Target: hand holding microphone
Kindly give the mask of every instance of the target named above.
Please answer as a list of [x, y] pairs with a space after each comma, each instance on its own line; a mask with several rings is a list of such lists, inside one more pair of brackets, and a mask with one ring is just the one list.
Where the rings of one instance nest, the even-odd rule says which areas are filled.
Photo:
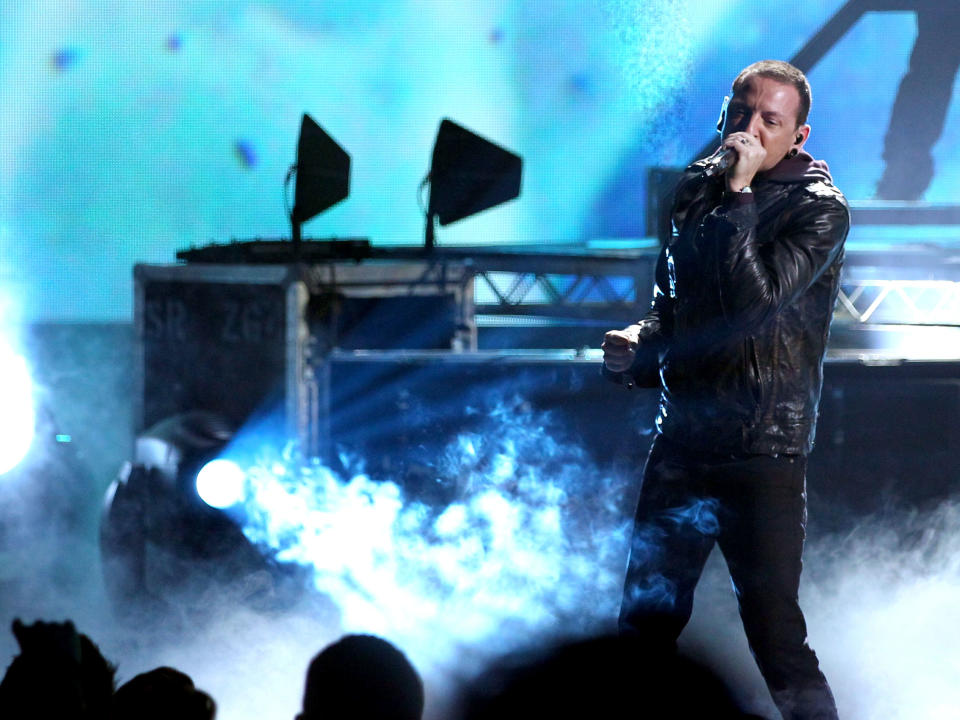
[[726, 173], [727, 188], [736, 193], [750, 185], [754, 177], [766, 158], [767, 154], [766, 150], [759, 140], [746, 132], [735, 132], [726, 137], [717, 152], [709, 158], [703, 174], [708, 177]]
[[714, 154], [707, 158], [703, 171], [703, 175], [707, 177], [712, 177], [726, 172], [728, 168], [736, 162], [738, 155], [732, 148], [728, 148], [720, 147]]

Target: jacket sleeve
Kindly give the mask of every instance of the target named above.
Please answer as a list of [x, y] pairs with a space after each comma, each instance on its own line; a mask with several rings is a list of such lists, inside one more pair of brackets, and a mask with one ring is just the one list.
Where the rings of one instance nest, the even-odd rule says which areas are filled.
[[759, 243], [757, 230], [759, 220], [756, 203], [751, 196], [728, 198], [705, 219], [702, 229], [707, 245], [712, 245], [715, 252], [716, 286], [724, 319], [733, 328], [747, 331], [763, 323], [806, 291], [841, 255], [850, 224], [848, 207], [840, 192], [823, 182], [802, 189], [802, 197], [789, 197], [790, 206], [782, 211], [779, 229], [772, 241]]
[[658, 257], [653, 297], [650, 308], [646, 314], [635, 323], [640, 343], [632, 366], [626, 372], [613, 372], [603, 365], [602, 374], [611, 381], [630, 386], [649, 387], [659, 387], [659, 355], [672, 331], [673, 299], [664, 289], [669, 287], [668, 260], [668, 253], [665, 247]]

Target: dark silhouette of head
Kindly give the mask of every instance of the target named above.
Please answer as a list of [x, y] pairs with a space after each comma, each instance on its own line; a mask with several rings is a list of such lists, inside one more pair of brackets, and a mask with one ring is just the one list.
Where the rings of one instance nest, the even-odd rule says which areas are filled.
[[368, 720], [421, 720], [424, 704], [424, 694], [421, 679], [404, 654], [386, 640], [371, 635], [348, 635], [327, 647], [311, 660], [307, 674], [302, 713], [297, 717], [301, 720], [334, 720], [364, 718]]
[[12, 630], [22, 651], [11, 663], [0, 685], [0, 716], [6, 720], [51, 717], [82, 720], [106, 717], [114, 687], [115, 668], [103, 656], [89, 637], [76, 631], [74, 624], [69, 620], [62, 623], [37, 622], [26, 626], [18, 618], [12, 622]]
[[509, 657], [493, 663], [462, 695], [458, 717], [462, 720], [510, 720], [627, 717], [643, 720], [678, 719], [741, 720], [748, 717], [740, 712], [721, 680], [705, 666], [659, 644], [651, 644], [639, 638], [609, 636], [577, 641], [542, 650]]
[[171, 667], [159, 667], [148, 672], [137, 675], [118, 689], [113, 699], [113, 720], [169, 720], [173, 718], [180, 720], [211, 720], [215, 716], [216, 708], [214, 701], [208, 694], [196, 688], [191, 677]]

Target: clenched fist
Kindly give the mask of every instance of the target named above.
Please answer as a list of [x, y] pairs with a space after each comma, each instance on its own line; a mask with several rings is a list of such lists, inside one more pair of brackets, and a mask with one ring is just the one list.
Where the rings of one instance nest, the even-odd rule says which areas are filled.
[[615, 330], [607, 332], [601, 345], [604, 355], [604, 362], [609, 370], [616, 372], [625, 372], [630, 368], [634, 361], [639, 344], [638, 330], [636, 326], [631, 326], [623, 330]]

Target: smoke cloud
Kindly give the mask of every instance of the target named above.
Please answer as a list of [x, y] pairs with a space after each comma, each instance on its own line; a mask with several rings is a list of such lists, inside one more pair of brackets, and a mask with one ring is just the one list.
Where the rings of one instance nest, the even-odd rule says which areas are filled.
[[846, 536], [826, 538], [816, 544], [807, 555], [810, 578], [805, 596], [815, 646], [841, 706], [851, 718], [929, 719], [956, 718], [960, 704], [960, 688], [956, 681], [960, 667], [960, 526], [960, 504], [952, 498], [930, 512], [905, 512], [881, 522], [864, 522]]
[[[309, 658], [344, 632], [376, 632], [401, 646], [425, 677], [430, 717], [440, 717], [453, 687], [495, 654], [557, 636], [610, 630], [615, 619], [629, 539], [629, 505], [636, 492], [636, 479], [605, 471], [566, 433], [562, 417], [532, 410], [520, 398], [476, 409], [478, 422], [446, 443], [431, 469], [436, 482], [454, 483], [446, 502], [426, 502], [401, 478], [373, 479], [358, 460], [344, 459], [345, 473], [314, 464], [299, 468], [287, 455], [265, 453], [249, 472], [249, 497], [242, 516], [247, 536], [279, 559], [307, 567], [314, 588], [297, 606], [261, 612], [242, 605], [242, 591], [218, 587], [202, 597], [210, 609], [202, 626], [165, 617], [143, 617], [134, 629], [117, 626], [108, 610], [90, 528], [47, 517], [40, 499], [50, 496], [19, 474], [2, 486], [2, 621], [71, 618], [119, 665], [120, 681], [164, 663], [182, 669], [217, 699], [222, 718], [292, 717], [297, 709]], [[960, 698], [955, 681], [960, 660], [960, 502], [947, 498], [935, 509], [864, 519], [843, 535], [816, 535], [815, 517], [806, 552], [801, 596], [814, 646], [845, 718], [935, 719], [955, 717]], [[715, 553], [698, 590], [694, 616], [680, 643], [718, 667], [748, 710], [773, 718], [777, 716], [746, 646], [724, 565]], [[17, 651], [9, 633], [0, 633], [1, 658], [8, 661]], [[48, 461], [45, 472], [63, 466]]]
[[483, 412], [477, 427], [452, 439], [439, 454], [426, 481], [453, 486], [451, 501], [438, 506], [409, 497], [401, 481], [373, 481], [361, 468], [342, 476], [319, 464], [300, 467], [269, 455], [249, 470], [250, 492], [244, 509], [246, 537], [283, 561], [311, 566], [315, 589], [336, 603], [345, 631], [379, 633], [405, 649], [421, 668], [453, 668], [464, 672], [465, 658], [478, 651], [482, 656], [506, 651], [558, 632], [573, 635], [597, 630], [616, 613], [628, 527], [619, 508], [625, 483], [597, 467], [582, 448], [568, 442], [551, 415], [534, 411], [519, 397]]

